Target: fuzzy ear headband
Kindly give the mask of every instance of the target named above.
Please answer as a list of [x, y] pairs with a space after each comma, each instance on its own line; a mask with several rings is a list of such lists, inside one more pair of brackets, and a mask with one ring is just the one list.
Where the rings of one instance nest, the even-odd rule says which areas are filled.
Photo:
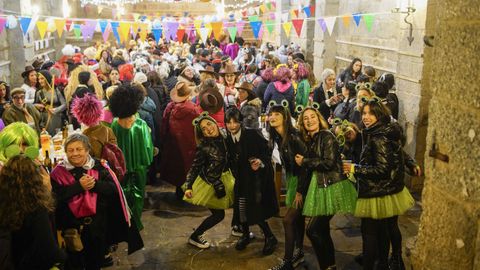
[[271, 100], [269, 103], [269, 107], [280, 106], [284, 107], [284, 108], [288, 109], [289, 105], [288, 101], [286, 100], [282, 100], [280, 104], [276, 104], [278, 103], [274, 100]]
[[316, 102], [315, 102], [310, 106], [297, 105], [295, 108], [295, 112], [298, 114], [302, 113], [305, 109], [312, 109], [312, 108], [316, 110], [319, 110], [320, 106], [320, 104]]

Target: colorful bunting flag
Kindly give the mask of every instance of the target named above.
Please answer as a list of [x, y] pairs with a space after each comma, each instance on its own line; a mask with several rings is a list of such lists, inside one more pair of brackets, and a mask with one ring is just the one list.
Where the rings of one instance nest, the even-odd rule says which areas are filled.
[[200, 35], [200, 29], [202, 25], [202, 20], [195, 20], [194, 23], [194, 25], [198, 35]]
[[263, 37], [264, 32], [265, 30], [264, 31], [265, 26], [263, 23], [260, 28], [259, 34], [258, 35], [258, 39], [262, 39]]
[[259, 35], [259, 32], [262, 25], [262, 22], [260, 21], [251, 21], [250, 24], [252, 28], [253, 33], [255, 38], [258, 39]]
[[156, 29], [152, 29], [152, 32], [154, 36], [157, 43], [159, 43], [160, 40], [162, 35], [162, 29], [160, 28], [154, 28]]
[[86, 42], [88, 38], [89, 39], [93, 38], [93, 34], [95, 30], [92, 26], [87, 24], [81, 25], [80, 26], [80, 30], [81, 30], [84, 42]]
[[206, 44], [206, 42], [208, 38], [209, 34], [209, 30], [208, 29], [204, 27], [205, 28], [201, 28], [200, 31], [200, 36], [204, 44]]
[[342, 21], [345, 28], [348, 28], [350, 24], [350, 20], [351, 16], [349, 15], [345, 15], [343, 16], [342, 17]]
[[271, 20], [275, 20], [276, 17], [274, 12], [270, 12], [269, 15]]
[[354, 20], [357, 27], [358, 27], [362, 16], [360, 13], [354, 13], [356, 14], [352, 14]]
[[311, 16], [310, 6], [307, 6], [303, 8], [303, 9], [305, 13], [307, 18], [310, 18]]
[[137, 13], [133, 13], [133, 17], [135, 21], [139, 21], [138, 20], [140, 16], [141, 15]]
[[104, 34], [106, 29], [108, 25], [108, 21], [106, 20], [100, 20], [99, 23], [100, 29], [102, 34]]
[[7, 18], [5, 17], [0, 17], [0, 34], [2, 33], [5, 27], [7, 22]]
[[48, 22], [42, 21], [37, 21], [36, 25], [40, 35], [40, 39], [44, 39], [46, 31], [48, 26]]
[[27, 32], [32, 32], [36, 25], [37, 20], [38, 22], [39, 17], [38, 15], [34, 15], [31, 20], [30, 24], [29, 24]]
[[254, 8], [256, 14], [259, 15], [260, 15], [260, 7], [259, 6]]
[[223, 33], [223, 22], [219, 21], [221, 22], [212, 22], [211, 25], [214, 36], [216, 40], [220, 40], [220, 37]]
[[314, 17], [315, 17], [316, 13], [315, 15], [315, 5], [310, 5], [310, 15]]
[[97, 6], [97, 14], [101, 14], [103, 10], [103, 7], [101, 6]]
[[290, 35], [291, 27], [292, 27], [292, 23], [290, 22], [286, 22], [282, 24], [284, 30], [287, 37], [291, 36]]
[[166, 38], [167, 42], [171, 41], [170, 40], [170, 39], [174, 39], [176, 38], [176, 34], [179, 27], [179, 23], [175, 21], [171, 21], [173, 22], [167, 22], [166, 25], [166, 29], [164, 29], [164, 34]]
[[248, 20], [250, 21], [248, 22], [252, 22], [259, 21], [259, 17], [257, 16], [249, 16]]
[[228, 31], [230, 36], [231, 42], [234, 42], [236, 37], [237, 31], [237, 27], [233, 26], [235, 27], [228, 27]]
[[74, 34], [76, 38], [80, 38], [81, 34], [81, 32], [80, 25], [74, 24], [73, 26]]
[[55, 19], [54, 22], [56, 27], [57, 33], [59, 38], [62, 38], [61, 37], [63, 33], [66, 22], [66, 20], [64, 19]]
[[327, 27], [324, 19], [323, 18], [319, 18], [321, 19], [318, 19], [318, 22], [321, 27], [321, 28], [324, 33], [327, 29]]
[[121, 39], [118, 31], [119, 26], [119, 22], [111, 22], [110, 25], [115, 38], [116, 38], [117, 42], [120, 43], [121, 43]]
[[185, 29], [178, 29], [177, 32], [177, 39], [178, 41], [183, 43], [183, 41], [185, 34]]
[[281, 15], [281, 19], [283, 23], [287, 22], [289, 18], [289, 13], [284, 13]]
[[364, 20], [368, 31], [371, 32], [374, 19], [374, 15], [372, 14], [367, 14], [363, 15]]
[[67, 18], [65, 25], [66, 29], [68, 32], [72, 30], [71, 29], [72, 21], [68, 19]]
[[141, 23], [140, 26], [140, 31], [139, 35], [142, 42], [145, 42], [147, 35], [148, 35], [147, 30], [148, 25], [145, 23]]
[[263, 3], [261, 6], [260, 4], [260, 9], [262, 13], [265, 13], [266, 11], [265, 5]]
[[304, 19], [294, 19], [293, 18], [292, 23], [294, 27], [298, 37], [300, 37], [303, 25]]
[[108, 42], [107, 41], [111, 32], [111, 30], [109, 26], [102, 34], [102, 35], [104, 42]]
[[244, 27], [246, 23], [245, 21], [240, 21], [238, 22], [237, 23], [237, 35], [240, 36], [242, 35], [244, 28]]
[[324, 20], [328, 31], [331, 36], [335, 25], [336, 19], [336, 17], [325, 17]]
[[272, 9], [272, 4], [269, 2], [267, 2], [266, 5], [267, 9], [270, 10]]
[[266, 25], [266, 27], [269, 33], [272, 34], [273, 30], [274, 30], [275, 22], [276, 21], [268, 20], [265, 25]]
[[294, 14], [296, 18], [298, 18], [299, 12], [299, 10], [298, 9], [294, 9], [293, 11], [293, 15]]
[[131, 26], [131, 23], [129, 22], [121, 22], [119, 23], [120, 35], [120, 40], [123, 41], [127, 41]]
[[31, 22], [32, 18], [28, 17], [20, 17], [20, 23], [24, 36], [28, 32], [29, 26]]

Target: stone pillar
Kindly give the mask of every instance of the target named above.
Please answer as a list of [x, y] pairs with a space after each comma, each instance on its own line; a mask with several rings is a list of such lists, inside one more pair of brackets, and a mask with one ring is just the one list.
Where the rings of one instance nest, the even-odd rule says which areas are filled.
[[[4, 30], [7, 34], [8, 48], [9, 46], [8, 55], [8, 59], [11, 63], [10, 64], [10, 85], [14, 87], [19, 86], [23, 84], [23, 79], [20, 74], [25, 70], [25, 65], [26, 63], [24, 46], [23, 33], [20, 26], [20, 22], [19, 24], [16, 28], [12, 29]], [[20, 1], [4, 1], [4, 9], [21, 13], [21, 6]]]
[[[435, 24], [427, 31], [434, 36], [434, 46], [426, 56], [425, 63], [432, 70], [423, 78], [422, 87], [430, 88], [432, 97], [429, 103], [428, 120], [428, 130], [426, 143], [425, 160], [426, 177], [422, 199], [423, 213], [421, 219], [418, 237], [412, 258], [413, 269], [463, 269], [467, 270], [480, 269], [480, 167], [477, 163], [480, 159], [480, 85], [474, 81], [480, 77], [478, 66], [480, 62], [478, 51], [480, 47], [480, 21], [478, 15], [480, 8], [480, 2], [476, 0], [448, 0], [442, 1], [434, 0], [437, 4], [431, 6], [436, 12], [428, 12], [427, 22], [431, 21]], [[446, 154], [450, 160], [446, 162], [440, 160]], [[436, 158], [429, 156], [431, 149]]]
[[[319, 82], [321, 81], [321, 74], [325, 68], [331, 68], [335, 70], [335, 58], [337, 50], [336, 45], [335, 39], [336, 35], [336, 31], [337, 25], [334, 29], [331, 36], [327, 33], [329, 31], [323, 32], [320, 25], [314, 20], [314, 34], [313, 43], [314, 45], [312, 49], [313, 53], [314, 63], [314, 73], [316, 77]], [[328, 16], [334, 16], [338, 15], [339, 0], [327, 0], [325, 1], [316, 1], [316, 17], [318, 18]]]
[[[289, 43], [290, 37], [287, 37], [283, 29], [281, 18], [282, 18], [282, 14], [290, 11], [290, 1], [288, 0], [275, 0], [276, 4], [276, 18], [279, 18], [279, 24], [275, 26], [275, 30], [277, 34], [278, 33], [275, 39], [275, 44], [278, 46]], [[292, 31], [294, 31], [293, 28]]]

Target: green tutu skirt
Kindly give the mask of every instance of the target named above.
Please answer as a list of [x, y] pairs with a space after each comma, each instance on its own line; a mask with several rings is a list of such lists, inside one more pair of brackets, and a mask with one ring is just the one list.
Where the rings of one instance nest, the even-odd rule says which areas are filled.
[[313, 173], [307, 194], [304, 201], [303, 215], [312, 217], [321, 215], [328, 216], [340, 213], [346, 214], [349, 213], [354, 213], [357, 199], [357, 193], [352, 183], [348, 180], [343, 180], [327, 187], [319, 187], [317, 180], [317, 174]]
[[381, 197], [369, 198], [359, 198], [356, 205], [355, 216], [362, 218], [382, 219], [404, 214], [408, 209], [414, 206], [415, 201], [406, 187], [402, 191], [395, 194]]
[[297, 186], [298, 184], [298, 177], [291, 174], [287, 174], [286, 178], [287, 182], [287, 190], [286, 194], [285, 201], [286, 206], [290, 208], [294, 208], [293, 203], [295, 199]]
[[199, 176], [195, 179], [192, 189], [192, 198], [183, 197], [183, 200], [189, 203], [196, 205], [204, 206], [210, 209], [225, 209], [229, 208], [233, 205], [234, 199], [234, 184], [235, 180], [231, 172], [227, 170], [227, 172], [222, 173], [221, 180], [225, 187], [226, 194], [227, 195], [220, 199], [216, 197], [214, 187], [205, 181]]

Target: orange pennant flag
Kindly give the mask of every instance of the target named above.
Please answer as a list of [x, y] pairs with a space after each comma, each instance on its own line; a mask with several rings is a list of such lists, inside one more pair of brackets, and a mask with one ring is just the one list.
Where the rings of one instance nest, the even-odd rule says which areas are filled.
[[350, 24], [351, 16], [349, 15], [344, 15], [346, 16], [342, 16], [343, 26], [344, 24], [345, 28], [348, 28]]
[[216, 40], [219, 40], [221, 35], [223, 32], [223, 22], [212, 22], [211, 25], [214, 36]]

